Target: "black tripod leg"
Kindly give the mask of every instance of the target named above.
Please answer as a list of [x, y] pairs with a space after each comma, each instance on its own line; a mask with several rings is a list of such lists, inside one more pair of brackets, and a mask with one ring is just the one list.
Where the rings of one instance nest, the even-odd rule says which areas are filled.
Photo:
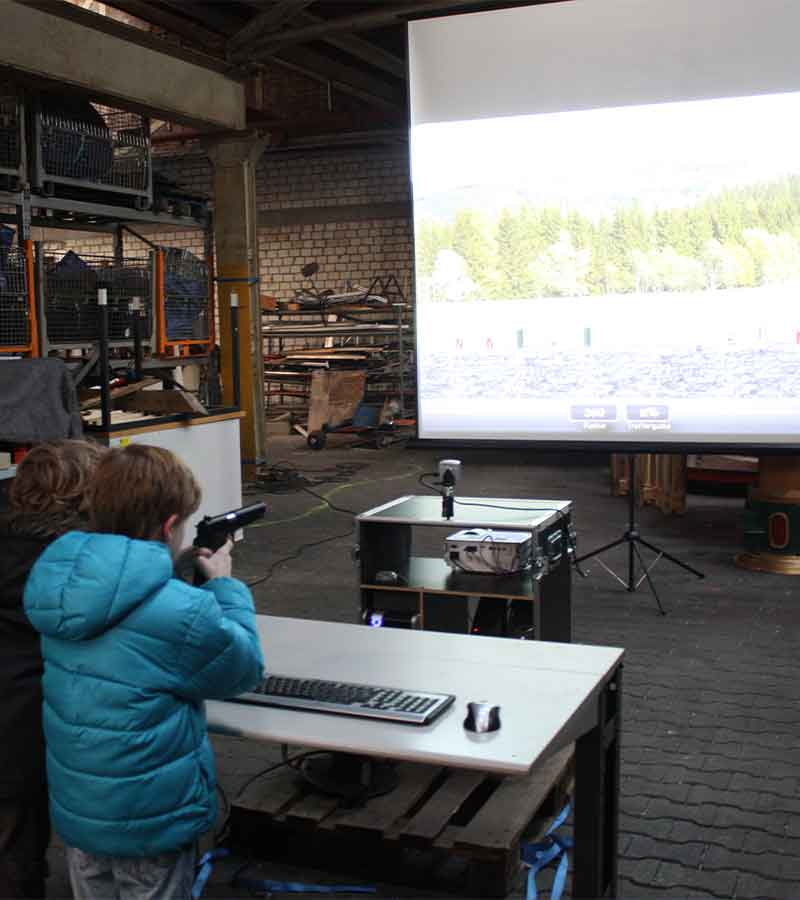
[[579, 564], [585, 560], [589, 559], [615, 547], [619, 546], [628, 541], [627, 533], [626, 535], [614, 541], [583, 555], [575, 560], [575, 564]]
[[[634, 557], [635, 547], [635, 538], [631, 537], [628, 541], [629, 546], [628, 551], [628, 583], [627, 588], [628, 592], [636, 592], [635, 569], [635, 561]], [[638, 557], [641, 564], [641, 556]]]
[[689, 572], [695, 575], [699, 578], [705, 578], [704, 574], [673, 556], [643, 539], [639, 538], [639, 543], [645, 546], [652, 551]]
[[[647, 567], [640, 551], [635, 541], [631, 541], [631, 546], [632, 552], [636, 554], [643, 571], [645, 577], [656, 601], [659, 611], [661, 615], [666, 615], [657, 592], [654, 584], [651, 578]], [[642, 543], [646, 542], [640, 541]]]

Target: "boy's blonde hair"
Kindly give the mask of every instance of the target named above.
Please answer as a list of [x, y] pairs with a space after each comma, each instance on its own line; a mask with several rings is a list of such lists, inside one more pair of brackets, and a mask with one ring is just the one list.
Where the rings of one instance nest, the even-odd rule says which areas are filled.
[[126, 447], [111, 449], [97, 468], [90, 494], [90, 528], [96, 532], [125, 535], [130, 538], [148, 540], [158, 539], [162, 525], [174, 514], [180, 524], [198, 509], [201, 498], [201, 490], [191, 470], [176, 456], [166, 449], [138, 444], [131, 444]]
[[63, 440], [38, 444], [25, 455], [19, 464], [9, 492], [10, 507], [13, 515], [47, 516], [61, 528], [62, 524], [78, 523], [88, 517], [89, 505], [89, 489], [97, 466], [107, 452], [107, 448], [93, 441]]

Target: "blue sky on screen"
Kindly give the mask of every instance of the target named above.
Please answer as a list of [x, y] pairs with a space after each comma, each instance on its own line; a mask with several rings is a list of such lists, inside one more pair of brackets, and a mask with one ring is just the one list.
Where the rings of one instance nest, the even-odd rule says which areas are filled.
[[495, 188], [501, 198], [530, 202], [565, 204], [588, 215], [598, 215], [636, 200], [646, 209], [686, 205], [729, 186], [753, 184], [800, 172], [800, 92], [786, 93], [464, 121], [416, 126], [411, 132], [414, 197], [420, 214], [449, 216], [454, 209], [452, 200], [441, 202], [443, 197], [465, 191], [463, 207], [498, 212], [491, 198]]

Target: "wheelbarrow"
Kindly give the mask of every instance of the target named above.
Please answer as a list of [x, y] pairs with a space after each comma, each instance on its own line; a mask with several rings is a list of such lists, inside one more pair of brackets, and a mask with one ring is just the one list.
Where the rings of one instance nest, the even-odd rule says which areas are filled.
[[396, 429], [393, 421], [380, 421], [383, 410], [383, 404], [372, 404], [363, 402], [358, 404], [354, 412], [353, 417], [335, 426], [323, 425], [322, 429], [310, 432], [307, 437], [307, 445], [314, 450], [320, 450], [324, 448], [329, 434], [338, 433], [345, 433], [371, 436], [375, 449], [382, 449], [388, 446], [396, 440]]

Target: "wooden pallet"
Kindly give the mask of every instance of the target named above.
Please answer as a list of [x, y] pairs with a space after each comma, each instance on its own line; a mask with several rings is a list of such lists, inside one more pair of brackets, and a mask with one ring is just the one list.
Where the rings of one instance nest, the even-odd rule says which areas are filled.
[[387, 882], [489, 897], [505, 897], [513, 887], [520, 870], [520, 843], [539, 839], [571, 790], [574, 776], [574, 748], [573, 744], [548, 759], [532, 776], [502, 778], [477, 772], [403, 763], [397, 765], [398, 785], [391, 793], [371, 799], [361, 808], [345, 809], [338, 799], [318, 793], [291, 770], [283, 770], [251, 786], [232, 806], [231, 833], [233, 843], [256, 857], [279, 859]]
[[[686, 456], [678, 454], [637, 454], [637, 492], [639, 505], [657, 505], [664, 514], [681, 514], [686, 512]], [[621, 454], [611, 454], [611, 479], [612, 495], [617, 496], [627, 495], [630, 488], [630, 477], [628, 456]]]

